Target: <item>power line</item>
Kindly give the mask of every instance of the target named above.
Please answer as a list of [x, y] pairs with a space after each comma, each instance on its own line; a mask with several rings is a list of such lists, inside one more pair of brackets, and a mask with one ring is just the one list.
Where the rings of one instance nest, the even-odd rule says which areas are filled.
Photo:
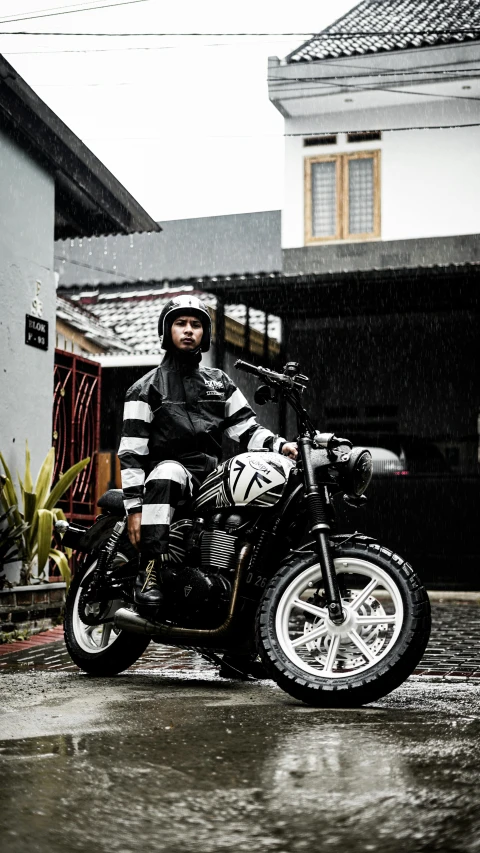
[[365, 79], [381, 77], [396, 77], [424, 75], [426, 76], [437, 75], [469, 75], [476, 72], [480, 72], [480, 68], [448, 69], [416, 69], [404, 71], [382, 71], [368, 72], [364, 73], [355, 66], [358, 73], [356, 74], [331, 75], [318, 77], [309, 76], [299, 77], [275, 76], [267, 78], [268, 82], [303, 82], [320, 83], [325, 81], [349, 79], [356, 76], [360, 79]]
[[[356, 133], [360, 132], [358, 128], [352, 129], [345, 128], [339, 129], [325, 129], [309, 132], [292, 132], [272, 134], [199, 134], [197, 138], [208, 139], [279, 139], [287, 137], [307, 138], [344, 133]], [[450, 124], [440, 125], [375, 128], [375, 130], [382, 133], [427, 130], [425, 131], [441, 130], [449, 130], [465, 128], [480, 127], [480, 121], [461, 124]], [[124, 136], [102, 137], [84, 137], [83, 142], [100, 141], [158, 141], [167, 138], [164, 132], [161, 136], [134, 136], [128, 137]]]
[[[310, 32], [191, 32], [154, 33], [100, 32], [95, 33], [79, 32], [42, 32], [20, 31], [2, 31], [0, 35], [10, 35], [80, 37], [134, 38], [141, 37], [169, 38], [174, 37], [298, 37], [309, 36], [316, 39], [343, 39], [367, 37], [387, 37], [420, 36], [425, 37], [459, 35], [471, 36], [476, 35], [480, 36], [480, 28], [474, 27], [466, 29], [432, 30], [418, 31], [375, 31], [353, 32], [321, 33], [317, 34]], [[90, 9], [84, 9], [76, 11], [89, 11], [99, 8], [108, 8], [112, 6], [126, 5], [130, 3], [149, 2], [151, 0], [124, 0], [124, 1]], [[13, 23], [14, 21], [0, 21], [0, 23]], [[61, 12], [60, 14], [73, 14], [69, 12]]]
[[10, 17], [6, 19], [0, 19], [0, 23], [12, 23], [20, 21], [24, 21], [42, 18], [63, 15], [68, 15], [86, 11], [94, 11], [98, 9], [103, 9], [134, 4], [138, 3], [151, 2], [151, 0], [118, 0], [118, 2], [103, 4], [105, 5], [86, 7], [79, 9], [67, 9], [60, 11], [56, 11], [45, 14], [38, 14], [14, 18]]
[[[85, 2], [92, 2], [92, 8], [95, 8], [95, 4], [102, 2], [102, 0], [83, 0], [83, 2], [79, 2], [67, 5], [64, 4], [35, 10], [35, 14], [38, 14], [46, 12], [55, 12], [59, 10], [64, 10], [68, 9], [71, 10], [78, 9], [78, 7], [85, 7]], [[28, 11], [18, 12], [12, 15], [7, 15], [6, 17], [2, 18], [0, 22], [6, 22], [24, 19], [28, 19], [31, 15], [31, 10]]]
[[322, 87], [319, 80], [317, 83], [317, 92], [309, 96], [312, 97], [334, 87], [345, 92], [387, 92], [396, 94], [400, 94], [429, 97], [429, 98], [456, 99], [464, 101], [480, 101], [480, 98], [475, 96], [466, 96], [444, 93], [438, 93], [408, 90], [402, 88], [396, 89], [384, 87], [367, 86], [353, 83], [337, 83], [330, 81]]

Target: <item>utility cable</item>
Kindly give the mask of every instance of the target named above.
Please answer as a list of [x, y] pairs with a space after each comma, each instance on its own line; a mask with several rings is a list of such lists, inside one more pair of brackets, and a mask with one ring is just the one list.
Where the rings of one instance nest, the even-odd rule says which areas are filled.
[[[363, 132], [357, 128], [353, 129], [346, 128], [336, 129], [325, 129], [309, 132], [296, 132], [261, 134], [198, 134], [198, 138], [207, 139], [281, 139], [287, 137], [296, 138], [306, 138], [343, 133], [347, 134]], [[442, 130], [449, 130], [465, 128], [480, 127], [480, 122], [471, 122], [462, 124], [451, 124], [426, 126], [424, 125], [401, 127], [374, 128], [373, 130], [378, 133], [416, 131], [423, 130], [427, 131]], [[132, 136], [92, 137], [88, 136], [82, 140], [86, 143], [93, 141], [154, 141], [165, 140], [166, 134], [159, 136]]]
[[[129, 32], [59, 32], [1, 31], [0, 35], [10, 35], [78, 37], [96, 37], [119, 38], [152, 37], [158, 38], [201, 37], [297, 37], [310, 36], [314, 38], [337, 39], [344, 39], [366, 37], [395, 37], [412, 36], [433, 37], [463, 35], [480, 37], [480, 27], [472, 27], [467, 29], [459, 29], [420, 31], [393, 31], [330, 33], [311, 34], [312, 32], [193, 32], [174, 32], [170, 33], [160, 32], [133, 33]], [[124, 0], [124, 1], [100, 7], [94, 7], [76, 11], [89, 11], [99, 8], [108, 8], [112, 6], [126, 5], [130, 3], [150, 2], [150, 0]], [[13, 23], [13, 21], [0, 21], [0, 23]], [[57, 14], [70, 14], [65, 11]]]
[[[365, 86], [360, 84], [348, 83], [341, 83], [329, 82], [322, 87], [320, 81], [312, 81], [317, 83], [317, 91], [312, 93], [311, 88], [309, 91], [309, 96], [321, 95], [321, 93], [327, 91], [333, 87], [341, 90], [346, 93], [351, 92], [384, 92], [409, 95], [429, 97], [429, 98], [454, 99], [465, 101], [480, 101], [480, 98], [475, 96], [465, 96], [453, 94], [416, 91], [412, 90], [387, 88], [383, 86]], [[293, 92], [290, 99], [297, 97]], [[301, 92], [304, 90], [296, 90]]]
[[114, 7], [125, 6], [139, 3], [150, 2], [152, 0], [117, 0], [117, 2], [104, 4], [100, 6], [85, 7], [80, 9], [68, 9], [42, 14], [29, 15], [28, 17], [20, 17], [14, 18], [10, 17], [6, 19], [0, 19], [0, 23], [11, 23], [61, 15], [68, 15], [87, 11], [94, 11], [100, 9], [105, 9]]
[[[309, 77], [301, 78], [273, 77], [267, 78], [267, 82], [272, 83], [279, 81], [284, 82], [293, 82], [322, 83], [332, 81], [343, 81], [357, 75], [361, 80], [387, 76], [409, 76], [413, 76], [419, 74], [440, 74], [444, 75], [457, 74], [462, 74], [467, 76], [456, 78], [468, 80], [471, 75], [477, 72], [480, 72], [480, 68], [473, 68], [463, 70], [441, 71], [389, 72], [385, 72], [354, 75], [339, 75], [316, 78]], [[136, 81], [129, 80], [114, 83], [107, 82], [85, 83], [35, 83], [36, 88], [51, 88], [55, 87], [70, 88], [89, 88], [93, 87], [98, 88], [113, 88], [137, 85], [143, 85], [144, 81], [140, 79]]]

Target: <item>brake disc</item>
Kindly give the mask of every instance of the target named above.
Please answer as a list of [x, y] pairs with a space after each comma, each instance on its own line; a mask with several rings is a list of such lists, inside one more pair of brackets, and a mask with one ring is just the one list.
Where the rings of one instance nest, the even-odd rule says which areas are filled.
[[[364, 665], [364, 657], [350, 637], [346, 636], [341, 638], [336, 657], [336, 665], [338, 669], [349, 670]], [[368, 647], [373, 656], [377, 656], [385, 644], [387, 638], [388, 624], [381, 624], [369, 625], [358, 625], [355, 630]], [[309, 655], [324, 666], [326, 662], [329, 649], [333, 638], [333, 634], [326, 634], [304, 644]], [[383, 607], [379, 601], [371, 595], [358, 610], [358, 616], [365, 616], [372, 615], [379, 616], [386, 615]], [[304, 636], [320, 627], [325, 620], [321, 617], [317, 617], [312, 621], [304, 621]], [[352, 604], [356, 596], [355, 593], [347, 603]], [[297, 654], [302, 657], [299, 647]]]

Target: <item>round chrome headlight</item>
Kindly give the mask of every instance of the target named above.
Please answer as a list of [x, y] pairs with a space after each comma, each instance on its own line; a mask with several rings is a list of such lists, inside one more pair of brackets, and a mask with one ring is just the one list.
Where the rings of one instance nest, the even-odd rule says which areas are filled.
[[351, 452], [350, 457], [346, 465], [343, 480], [343, 485], [347, 494], [358, 496], [362, 495], [368, 487], [372, 478], [373, 468], [373, 461], [369, 450], [359, 447], [354, 447]]

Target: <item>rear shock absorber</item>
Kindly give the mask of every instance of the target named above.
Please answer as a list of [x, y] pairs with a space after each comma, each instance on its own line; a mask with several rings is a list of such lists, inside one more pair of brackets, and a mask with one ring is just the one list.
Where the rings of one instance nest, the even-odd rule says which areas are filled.
[[110, 536], [103, 548], [101, 550], [98, 558], [94, 576], [92, 580], [92, 584], [95, 584], [103, 575], [107, 574], [116, 552], [118, 542], [126, 527], [126, 521], [123, 520], [116, 523]]

